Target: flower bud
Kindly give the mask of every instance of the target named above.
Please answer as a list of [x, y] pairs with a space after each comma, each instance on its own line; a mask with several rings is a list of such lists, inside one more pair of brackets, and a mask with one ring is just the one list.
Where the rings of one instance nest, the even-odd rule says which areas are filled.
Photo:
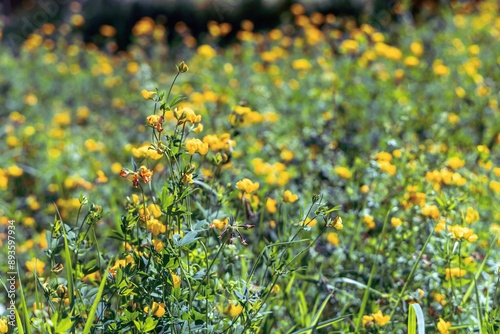
[[177, 67], [179, 73], [184, 73], [188, 71], [189, 69], [187, 65], [186, 65], [184, 61], [180, 61], [182, 62], [178, 64]]
[[62, 284], [61, 284], [57, 287], [57, 291], [56, 292], [60, 299], [68, 297], [68, 291], [67, 287]]
[[56, 273], [54, 274], [59, 275], [63, 270], [64, 266], [60, 263], [56, 264], [51, 270], [51, 272]]
[[196, 168], [195, 164], [191, 164], [188, 169], [187, 172], [189, 174], [193, 173], [194, 172]]
[[316, 194], [314, 194], [312, 198], [312, 202], [315, 203], [319, 200], [320, 196]]
[[340, 216], [337, 216], [331, 224], [331, 226], [332, 226], [337, 230], [341, 230], [343, 227], [342, 220]]

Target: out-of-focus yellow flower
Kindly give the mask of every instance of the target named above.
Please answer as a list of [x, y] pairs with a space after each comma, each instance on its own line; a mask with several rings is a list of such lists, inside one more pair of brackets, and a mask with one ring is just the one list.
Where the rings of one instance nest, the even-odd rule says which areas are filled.
[[477, 235], [472, 232], [474, 231], [466, 227], [463, 227], [459, 225], [454, 225], [454, 226], [450, 228], [450, 232], [451, 232], [454, 239], [457, 240], [465, 240], [470, 242], [474, 242], [478, 239]]
[[229, 305], [224, 311], [224, 313], [228, 315], [233, 318], [234, 318], [241, 314], [243, 310], [243, 306], [241, 305], [234, 305], [232, 301], [232, 300], [229, 301]]
[[465, 219], [467, 223], [469, 225], [475, 222], [480, 219], [478, 211], [475, 211], [472, 207], [468, 207], [467, 210]]
[[268, 212], [272, 214], [276, 212], [277, 210], [277, 206], [276, 208], [277, 201], [271, 198], [267, 198], [266, 203], [266, 208]]
[[286, 190], [284, 194], [283, 201], [286, 203], [293, 203], [298, 200], [298, 196], [295, 194], [291, 194], [293, 193], [289, 190]]
[[244, 178], [244, 179], [237, 182], [236, 185], [238, 189], [244, 192], [249, 194], [255, 191], [259, 188], [259, 183], [257, 182], [253, 182], [249, 179], [248, 178]]
[[9, 329], [8, 328], [8, 321], [6, 317], [5, 316], [0, 319], [0, 333], [5, 334], [3, 333], [7, 333]]
[[209, 148], [207, 144], [196, 138], [192, 138], [194, 139], [188, 139], [185, 144], [188, 151], [190, 155], [192, 155], [196, 153], [198, 153], [201, 155], [205, 155], [209, 152], [208, 151]]
[[373, 319], [373, 317], [368, 315], [364, 315], [362, 319], [362, 325], [363, 327], [370, 326], [373, 324], [374, 317]]
[[45, 263], [38, 259], [34, 258], [33, 257], [31, 261], [26, 261], [25, 265], [26, 265], [27, 270], [30, 272], [34, 272], [35, 270], [35, 264], [36, 266], [36, 272], [38, 276], [39, 276], [43, 275], [45, 266]]
[[464, 166], [465, 165], [465, 161], [460, 159], [461, 158], [456, 157], [452, 157], [452, 158], [448, 160], [448, 166], [453, 169], [453, 170], [458, 169]]
[[316, 219], [311, 220], [309, 217], [306, 217], [305, 221], [299, 223], [304, 226], [304, 225], [312, 227], [314, 227], [317, 223]]
[[451, 323], [449, 322], [445, 322], [441, 317], [437, 325], [437, 328], [440, 334], [448, 334], [451, 327]]
[[392, 219], [391, 217], [391, 223], [394, 228], [398, 227], [398, 226], [402, 225], [402, 222], [400, 218], [393, 217]]
[[375, 228], [375, 224], [373, 216], [367, 215], [363, 217], [363, 221], [367, 226], [370, 230], [371, 229]]
[[427, 217], [429, 217], [433, 219], [437, 219], [440, 217], [440, 213], [439, 210], [436, 205], [433, 205], [429, 206], [424, 206], [422, 209], [422, 214]]
[[327, 232], [327, 240], [331, 245], [335, 246], [339, 246], [340, 242], [338, 236], [338, 234], [333, 232], [329, 232], [328, 234]]
[[307, 59], [297, 59], [292, 62], [292, 67], [297, 70], [307, 70], [311, 69], [311, 65]]
[[13, 165], [8, 168], [7, 169], [7, 173], [11, 176], [15, 177], [19, 177], [19, 176], [23, 175], [23, 170], [16, 165]]
[[148, 91], [145, 89], [144, 88], [141, 92], [141, 94], [145, 100], [150, 100], [148, 99], [154, 100], [153, 96], [157, 94], [156, 93], [155, 91]]
[[207, 59], [208, 59], [212, 58], [216, 56], [216, 51], [209, 45], [205, 44], [200, 46], [199, 46], [197, 50], [198, 54], [202, 56]]
[[373, 314], [372, 315], [373, 318], [378, 325], [383, 326], [387, 324], [390, 320], [390, 316], [389, 315], [385, 315], [385, 317], [381, 311], [382, 310], [378, 310], [378, 312]]
[[335, 169], [335, 173], [339, 175], [341, 177], [345, 179], [348, 179], [352, 177], [352, 172], [350, 172], [347, 168], [343, 167], [336, 167]]

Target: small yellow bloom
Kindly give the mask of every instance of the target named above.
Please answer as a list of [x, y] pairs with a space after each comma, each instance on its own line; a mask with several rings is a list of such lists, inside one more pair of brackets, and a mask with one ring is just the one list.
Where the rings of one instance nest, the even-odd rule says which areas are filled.
[[402, 225], [402, 222], [400, 218], [393, 217], [392, 219], [391, 217], [391, 223], [394, 228], [398, 227], [398, 226]]
[[0, 333], [5, 334], [3, 333], [7, 333], [9, 329], [8, 328], [8, 321], [6, 317], [2, 317], [2, 319], [0, 319]]
[[251, 193], [255, 191], [259, 188], [259, 183], [257, 182], [253, 182], [249, 179], [248, 178], [244, 178], [244, 179], [237, 182], [236, 185], [238, 189], [242, 191], [247, 193]]
[[145, 89], [144, 88], [141, 92], [141, 94], [145, 100], [149, 100], [149, 99], [153, 100], [153, 96], [157, 94], [156, 93], [155, 91], [148, 91]]
[[315, 219], [311, 220], [311, 219], [307, 217], [305, 220], [305, 222], [300, 222], [301, 225], [306, 225], [312, 227], [314, 227], [317, 223], [317, 221]]
[[445, 322], [441, 317], [437, 325], [437, 328], [440, 334], [448, 334], [451, 327], [451, 323], [449, 322]]
[[327, 235], [327, 240], [331, 245], [335, 246], [339, 246], [340, 242], [338, 236], [338, 234], [333, 232], [329, 232]]
[[295, 194], [291, 194], [293, 193], [289, 190], [288, 190], [286, 191], [285, 191], [283, 199], [285, 203], [293, 203], [298, 200], [298, 196]]
[[336, 167], [335, 169], [335, 173], [339, 175], [341, 177], [345, 179], [348, 179], [352, 177], [352, 172], [350, 172], [347, 168], [343, 167]]
[[389, 315], [385, 315], [385, 317], [382, 313], [380, 309], [377, 313], [373, 314], [372, 315], [373, 318], [378, 325], [383, 326], [387, 324], [390, 320], [390, 316]]
[[[151, 314], [155, 316], [160, 318], [161, 317], [165, 314], [165, 310], [164, 305], [163, 303], [159, 304], [157, 302], [153, 302], [151, 309]], [[147, 314], [149, 311], [149, 307], [146, 306], [144, 309], [144, 310]]]
[[229, 305], [224, 311], [224, 313], [234, 318], [242, 313], [243, 309], [243, 306], [241, 305], [234, 305], [232, 301], [230, 299], [229, 304]]
[[266, 208], [268, 212], [272, 214], [276, 212], [277, 210], [277, 206], [276, 208], [277, 201], [271, 198], [267, 198], [266, 203]]

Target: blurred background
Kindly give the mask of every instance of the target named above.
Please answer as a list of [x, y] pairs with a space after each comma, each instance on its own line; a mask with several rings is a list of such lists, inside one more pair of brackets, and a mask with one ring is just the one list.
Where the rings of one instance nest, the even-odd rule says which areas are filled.
[[[302, 1], [282, 0], [172, 0], [168, 1], [152, 0], [83, 0], [79, 2], [71, 2], [67, 0], [2, 0], [0, 6], [0, 20], [4, 25], [4, 43], [8, 43], [14, 50], [34, 31], [47, 23], [58, 25], [76, 12], [80, 12], [82, 16], [81, 22], [75, 22], [83, 34], [84, 41], [93, 43], [100, 47], [105, 43], [106, 38], [100, 31], [100, 26], [109, 25], [116, 29], [115, 41], [117, 50], [124, 50], [130, 44], [133, 27], [142, 17], [150, 17], [166, 27], [168, 43], [176, 43], [175, 34], [169, 32], [183, 30], [179, 23], [183, 22], [197, 40], [202, 35], [207, 33], [207, 26], [211, 21], [228, 23], [232, 27], [239, 27], [243, 21], [250, 20], [254, 25], [255, 31], [272, 29], [291, 18], [289, 9], [295, 3], [301, 4], [308, 14], [312, 13], [333, 14], [337, 16], [353, 18], [357, 23], [368, 23], [379, 29], [387, 28], [396, 20], [402, 19], [398, 12], [398, 7], [404, 7], [409, 9], [403, 17], [416, 23], [421, 22], [437, 14], [440, 5], [450, 5], [458, 1], [422, 0], [399, 1], [393, 0], [306, 0]], [[223, 45], [235, 39], [237, 29], [229, 29], [218, 43]]]

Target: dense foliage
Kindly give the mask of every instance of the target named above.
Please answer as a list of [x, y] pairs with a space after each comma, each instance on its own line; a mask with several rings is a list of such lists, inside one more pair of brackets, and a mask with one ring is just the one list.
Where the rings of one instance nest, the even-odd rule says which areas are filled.
[[[0, 223], [6, 228], [0, 238], [3, 273], [10, 272], [9, 246], [15, 243], [19, 276], [16, 303], [20, 327], [12, 328], [8, 309], [0, 323], [0, 333], [147, 333], [259, 333], [406, 332], [410, 304], [418, 304], [423, 311], [426, 331], [445, 333], [464, 330], [496, 333], [500, 324], [498, 297], [500, 210], [500, 118], [499, 109], [500, 19], [496, 2], [488, 1], [476, 5], [465, 3], [441, 10], [439, 17], [415, 27], [401, 3], [394, 9], [401, 21], [382, 33], [369, 25], [317, 13], [306, 16], [301, 5], [291, 6], [291, 20], [268, 32], [254, 32], [252, 22], [244, 21], [234, 44], [218, 49], [216, 40], [237, 28], [225, 23], [210, 22], [205, 40], [196, 40], [182, 22], [175, 26], [184, 46], [171, 50], [165, 45], [166, 30], [150, 18], [143, 18], [133, 27], [133, 43], [127, 52], [115, 52], [115, 28], [103, 25], [100, 30], [107, 43], [104, 50], [82, 42], [75, 28], [85, 22], [76, 4], [67, 24], [56, 27], [47, 23], [30, 36], [15, 57], [8, 46], [0, 46], [0, 102], [3, 116], [0, 128]], [[164, 59], [175, 54], [176, 65]], [[1, 295], [3, 305], [9, 304], [8, 295]]]

